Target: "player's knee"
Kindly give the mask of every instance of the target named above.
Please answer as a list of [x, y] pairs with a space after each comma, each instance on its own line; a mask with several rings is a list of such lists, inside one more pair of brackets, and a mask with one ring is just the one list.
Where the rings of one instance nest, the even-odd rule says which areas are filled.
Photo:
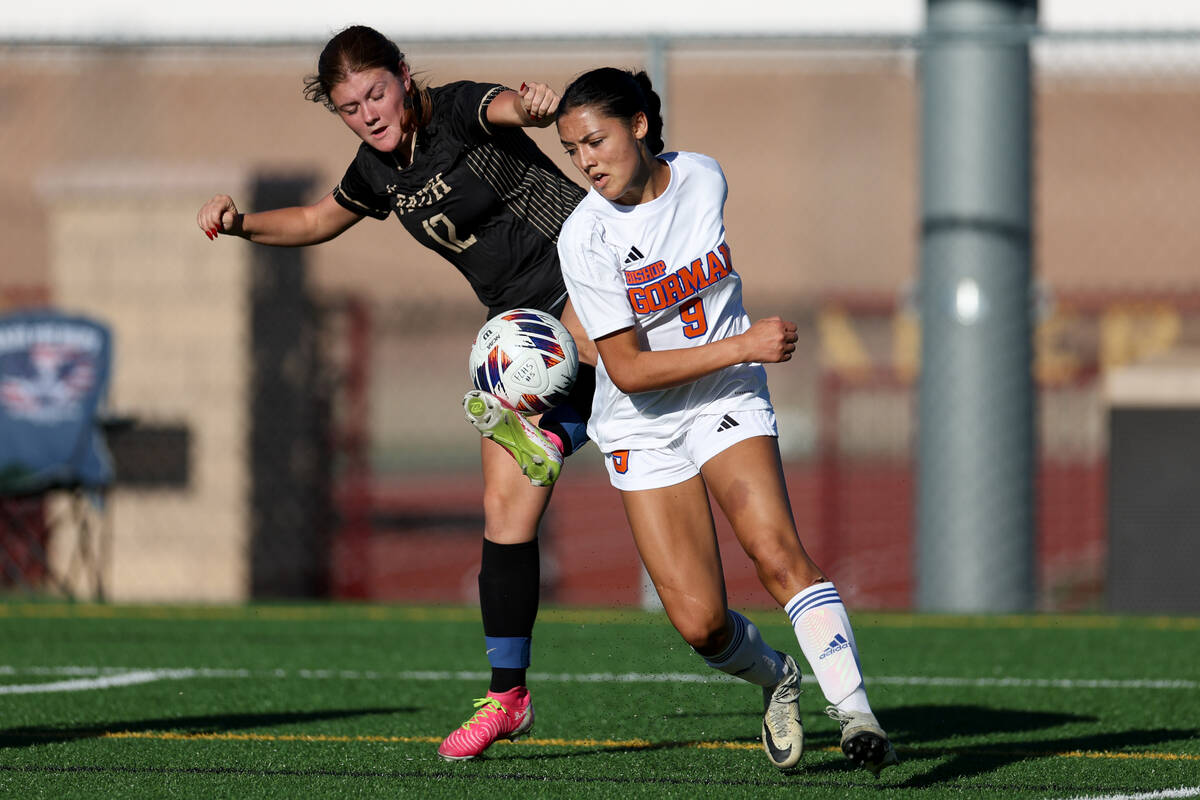
[[719, 652], [728, 644], [729, 634], [726, 615], [723, 609], [705, 613], [690, 614], [676, 622], [676, 628], [685, 641], [700, 654], [707, 655]]
[[766, 588], [779, 587], [804, 587], [810, 585], [821, 577], [821, 571], [811, 560], [797, 541], [788, 541], [788, 537], [776, 537], [769, 540], [762, 541], [754, 547], [747, 549], [747, 553], [755, 565], [760, 580]]
[[532, 540], [536, 535], [540, 519], [545, 507], [545, 497], [537, 497], [531, 502], [521, 502], [512, 495], [506, 495], [502, 490], [486, 487], [484, 493], [483, 505], [484, 515], [484, 533], [487, 538], [498, 543], [514, 543]]
[[499, 544], [516, 544], [531, 541], [537, 536], [537, 519], [530, 519], [525, 516], [518, 516], [501, 511], [494, 514], [488, 513], [485, 508], [484, 525], [484, 538]]

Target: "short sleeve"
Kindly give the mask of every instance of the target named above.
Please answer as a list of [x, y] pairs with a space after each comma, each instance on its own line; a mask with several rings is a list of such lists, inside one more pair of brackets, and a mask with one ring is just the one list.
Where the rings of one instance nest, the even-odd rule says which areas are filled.
[[370, 216], [381, 220], [387, 218], [391, 210], [391, 202], [389, 197], [378, 193], [373, 189], [361, 170], [358, 157], [348, 168], [341, 181], [333, 192], [334, 199], [343, 207], [355, 214]]
[[619, 257], [605, 241], [603, 228], [596, 223], [585, 226], [565, 226], [559, 240], [558, 247], [563, 276], [574, 308], [589, 338], [594, 340], [614, 332], [635, 326], [636, 319], [626, 293]]
[[444, 117], [458, 137], [466, 141], [480, 141], [494, 136], [495, 130], [487, 121], [487, 110], [491, 103], [506, 89], [504, 85], [461, 81], [441, 86], [434, 103], [448, 103], [449, 107]]

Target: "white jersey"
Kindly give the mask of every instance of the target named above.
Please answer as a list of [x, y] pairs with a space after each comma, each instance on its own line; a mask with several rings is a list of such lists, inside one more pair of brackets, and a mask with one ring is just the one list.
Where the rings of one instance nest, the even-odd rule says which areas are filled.
[[[659, 156], [670, 166], [670, 181], [665, 191], [651, 202], [630, 206], [613, 203], [592, 189], [563, 225], [558, 243], [562, 271], [574, 307], [589, 337], [594, 340], [614, 332], [633, 327], [642, 350], [661, 351], [694, 347], [742, 333], [751, 325], [743, 306], [740, 278], [732, 266], [722, 218], [728, 187], [718, 162], [701, 154], [682, 152]], [[597, 367], [597, 381], [588, 433], [602, 451], [663, 447], [678, 438], [697, 414], [770, 408], [765, 371], [761, 364], [736, 364], [686, 385], [627, 395], [614, 386], [601, 361]]]

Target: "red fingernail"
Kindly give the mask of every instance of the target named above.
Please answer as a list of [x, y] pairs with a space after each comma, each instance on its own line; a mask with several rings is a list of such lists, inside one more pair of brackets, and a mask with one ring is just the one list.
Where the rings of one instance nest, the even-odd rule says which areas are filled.
[[213, 237], [210, 231], [205, 231], [205, 235], [207, 236], [210, 241], [214, 238]]
[[523, 82], [521, 85], [520, 90], [521, 92], [525, 92], [527, 88], [527, 84]]

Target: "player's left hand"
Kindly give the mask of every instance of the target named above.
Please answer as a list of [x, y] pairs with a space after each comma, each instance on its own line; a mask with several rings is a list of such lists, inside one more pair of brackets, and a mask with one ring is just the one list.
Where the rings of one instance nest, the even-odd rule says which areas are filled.
[[745, 360], [763, 363], [772, 363], [788, 361], [795, 350], [798, 339], [797, 325], [793, 322], [786, 321], [777, 316], [757, 320], [743, 335], [750, 356]]
[[523, 83], [519, 92], [522, 100], [522, 106], [534, 126], [545, 127], [552, 123], [561, 97], [546, 84], [537, 82]]

